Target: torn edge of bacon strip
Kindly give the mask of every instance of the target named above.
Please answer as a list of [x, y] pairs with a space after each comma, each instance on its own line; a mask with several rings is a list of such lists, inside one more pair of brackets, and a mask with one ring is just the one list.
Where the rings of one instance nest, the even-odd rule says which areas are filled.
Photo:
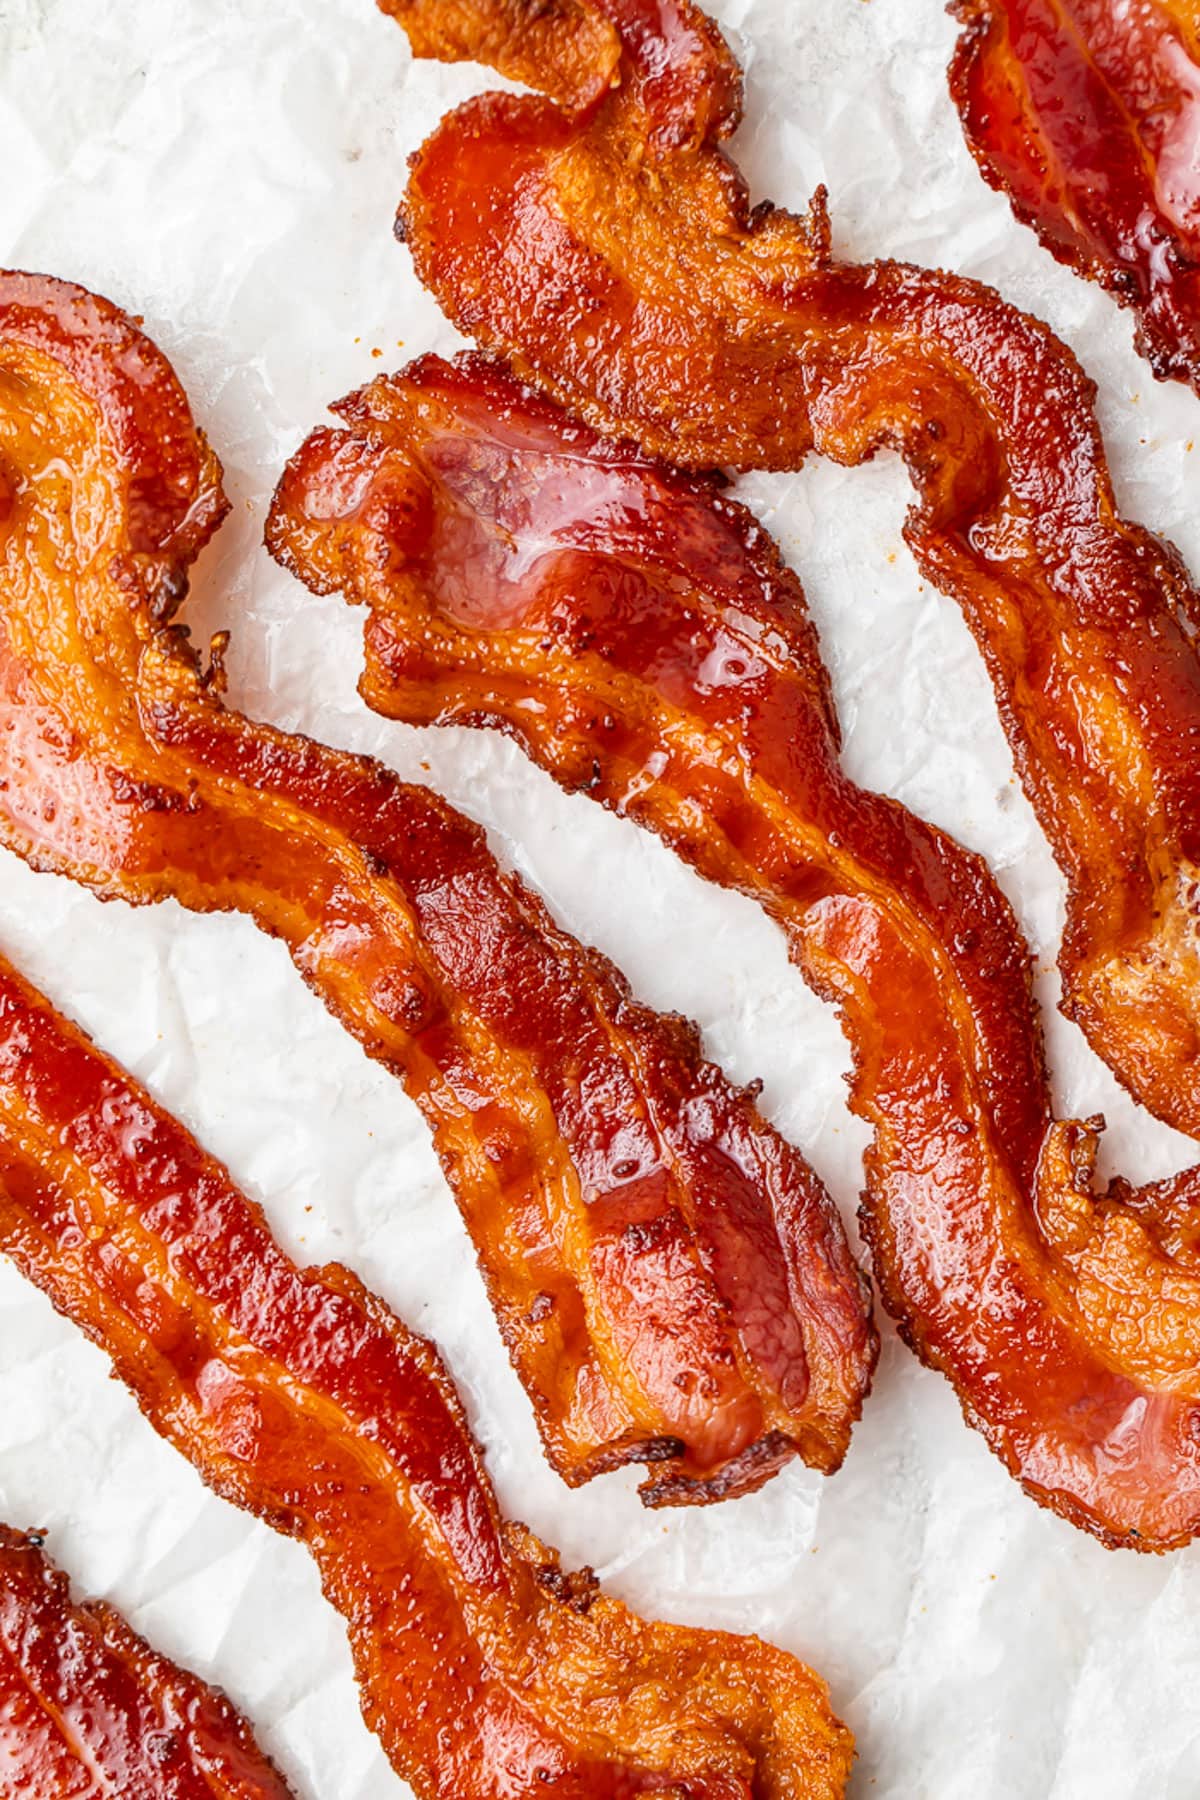
[[1070, 0], [958, 0], [952, 9], [964, 27], [950, 67], [949, 85], [970, 149], [988, 184], [1006, 194], [1019, 221], [1032, 227], [1046, 249], [1078, 274], [1093, 279], [1137, 315], [1137, 345], [1159, 379], [1178, 378], [1200, 393], [1200, 14], [1179, 0]]
[[694, 1027], [636, 1004], [613, 965], [557, 928], [535, 895], [495, 863], [482, 832], [429, 790], [403, 783], [380, 765], [249, 720], [223, 703], [220, 659], [205, 673], [175, 619], [192, 558], [224, 511], [218, 467], [165, 360], [127, 318], [102, 300], [44, 277], [0, 277], [0, 470], [9, 494], [0, 529], [0, 839], [30, 862], [134, 903], [171, 896], [196, 912], [237, 908], [284, 942], [302, 976], [369, 1053], [398, 1074], [421, 1110], [478, 1253], [496, 1315], [555, 1468], [572, 1483], [631, 1460], [648, 1464], [647, 1504], [710, 1502], [757, 1487], [795, 1454], [827, 1472], [841, 1462], [878, 1350], [866, 1292], [835, 1209], [817, 1177], [740, 1090], [702, 1058]]
[[[596, 0], [624, 42], [619, 82], [575, 116], [538, 97], [488, 93], [452, 112], [414, 158], [401, 218], [417, 270], [458, 327], [600, 430], [687, 467], [797, 467], [812, 450], [853, 466], [884, 446], [901, 450], [918, 494], [904, 531], [923, 575], [957, 600], [986, 660], [1020, 777], [1070, 886], [1061, 960], [1065, 1010], [1133, 1095], [1165, 1122], [1200, 1137], [1200, 667], [1194, 637], [1200, 602], [1174, 549], [1118, 516], [1095, 415], [1093, 386], [1050, 330], [977, 282], [888, 261], [851, 266], [832, 257], [822, 192], [805, 220], [749, 199], [741, 177], [718, 146], [739, 119], [737, 64], [687, 0]], [[473, 18], [486, 56], [486, 23], [514, 10], [515, 0], [468, 0], [458, 15]], [[414, 0], [400, 22], [410, 23], [437, 0]]]
[[66, 1576], [45, 1557], [41, 1533], [20, 1533], [0, 1524], [0, 1795], [6, 1800], [113, 1800], [113, 1796], [161, 1796], [163, 1800], [291, 1800], [291, 1790], [255, 1742], [251, 1729], [223, 1693], [151, 1649], [110, 1605], [100, 1602], [72, 1603]]
[[155, 1430], [186, 1457], [215, 1492], [307, 1546], [317, 1562], [326, 1596], [346, 1619], [365, 1718], [421, 1800], [519, 1800], [553, 1791], [558, 1800], [626, 1800], [652, 1792], [671, 1800], [838, 1800], [854, 1756], [851, 1736], [830, 1711], [825, 1684], [798, 1661], [758, 1639], [644, 1621], [600, 1592], [590, 1570], [570, 1572], [523, 1527], [503, 1521], [453, 1385], [433, 1345], [410, 1331], [344, 1267], [296, 1268], [273, 1240], [261, 1211], [185, 1130], [0, 958], [0, 1249], [109, 1356]]
[[750, 894], [779, 922], [805, 979], [838, 1007], [855, 1056], [852, 1105], [873, 1127], [863, 1219], [884, 1299], [914, 1350], [953, 1381], [967, 1415], [1033, 1497], [1110, 1544], [1167, 1550], [1200, 1531], [1200, 1170], [1139, 1191], [1092, 1186], [1098, 1125], [1053, 1120], [1026, 945], [984, 862], [892, 801], [856, 787], [838, 767], [839, 729], [802, 588], [758, 523], [709, 479], [680, 473], [595, 434], [476, 355], [449, 365], [431, 356], [340, 403], [343, 428], [314, 431], [281, 479], [267, 529], [273, 553], [316, 592], [339, 591], [368, 609], [362, 695], [376, 711], [412, 722], [499, 726], [558, 781], [653, 829], [708, 878]]

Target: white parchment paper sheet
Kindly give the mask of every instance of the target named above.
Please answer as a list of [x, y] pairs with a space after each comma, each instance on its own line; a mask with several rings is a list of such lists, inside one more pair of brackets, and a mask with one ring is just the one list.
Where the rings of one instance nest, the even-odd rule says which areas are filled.
[[[0, 856], [0, 945], [227, 1160], [298, 1257], [344, 1259], [443, 1348], [467, 1399], [503, 1503], [638, 1608], [697, 1623], [758, 1630], [815, 1663], [859, 1737], [858, 1800], [1194, 1800], [1200, 1793], [1200, 1554], [1113, 1556], [1031, 1505], [961, 1422], [951, 1391], [888, 1335], [875, 1392], [843, 1473], [828, 1483], [794, 1467], [755, 1498], [716, 1510], [651, 1517], [621, 1476], [571, 1496], [542, 1463], [527, 1407], [503, 1356], [467, 1243], [415, 1109], [307, 994], [282, 951], [244, 921], [108, 905]], [[233, 626], [232, 702], [427, 778], [479, 820], [573, 930], [612, 953], [648, 1000], [698, 1017], [709, 1049], [738, 1079], [765, 1078], [764, 1106], [811, 1157], [852, 1216], [864, 1133], [844, 1109], [845, 1049], [836, 1025], [787, 965], [780, 938], [751, 905], [706, 887], [647, 836], [558, 791], [495, 736], [386, 726], [356, 700], [359, 620], [337, 601], [316, 601], [271, 565], [258, 540], [277, 470], [330, 400], [411, 354], [456, 343], [389, 233], [408, 154], [451, 103], [495, 81], [473, 70], [413, 65], [400, 30], [357, 0], [0, 0], [0, 261], [76, 278], [139, 313], [176, 366], [225, 465], [236, 512], [202, 565], [188, 616], [197, 627]], [[0, 1516], [43, 1526], [81, 1586], [114, 1599], [155, 1642], [222, 1683], [247, 1711], [305, 1800], [397, 1800], [405, 1791], [360, 1721], [344, 1637], [305, 1554], [207, 1494], [188, 1466], [155, 1438], [99, 1356], [6, 1266], [0, 1267]], [[860, 259], [889, 252], [979, 275], [1054, 323], [1100, 381], [1103, 420], [1124, 509], [1173, 537], [1200, 569], [1200, 402], [1156, 383], [1132, 351], [1130, 318], [1051, 262], [974, 172], [944, 87], [953, 28], [933, 0], [725, 0], [715, 10], [748, 65], [748, 119], [737, 148], [758, 193], [801, 206], [818, 179], [829, 184], [837, 246]], [[741, 485], [803, 574], [832, 667], [854, 775], [897, 796], [989, 855], [1035, 944], [1052, 1008], [1061, 885], [1018, 787], [981, 667], [955, 607], [921, 583], [899, 536], [908, 483], [896, 462], [849, 473], [822, 466]], [[1142, 1117], [1052, 1009], [1047, 1020], [1060, 1106], [1108, 1116], [1107, 1163], [1139, 1179], [1185, 1164], [1190, 1146]]]

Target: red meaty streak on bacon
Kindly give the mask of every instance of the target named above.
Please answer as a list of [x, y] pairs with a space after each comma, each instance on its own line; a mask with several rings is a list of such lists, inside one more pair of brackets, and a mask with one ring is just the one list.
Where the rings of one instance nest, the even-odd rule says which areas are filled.
[[399, 1075], [424, 1115], [478, 1253], [497, 1317], [555, 1467], [572, 1483], [629, 1460], [653, 1464], [644, 1492], [649, 1504], [713, 1500], [757, 1486], [796, 1453], [825, 1470], [838, 1465], [867, 1387], [876, 1347], [863, 1288], [835, 1211], [816, 1177], [740, 1091], [702, 1059], [693, 1027], [636, 1005], [614, 967], [555, 927], [539, 900], [495, 863], [481, 831], [428, 790], [402, 783], [379, 765], [251, 721], [229, 708], [171, 618], [186, 587], [186, 568], [223, 512], [218, 468], [164, 359], [121, 313], [80, 290], [40, 278], [0, 277], [0, 463], [11, 498], [0, 532], [0, 836], [30, 863], [134, 903], [171, 896], [195, 911], [238, 909], [284, 942], [302, 975], [364, 1048]]
[[66, 1579], [43, 1555], [41, 1537], [0, 1527], [0, 1795], [5, 1800], [289, 1800], [290, 1789], [255, 1743], [249, 1728], [221, 1693], [150, 1649], [111, 1607], [96, 1601], [73, 1606]]
[[[833, 259], [821, 194], [806, 221], [765, 204], [751, 209], [742, 179], [718, 146], [740, 118], [737, 64], [687, 0], [576, 0], [562, 24], [600, 12], [622, 35], [619, 80], [574, 116], [543, 98], [488, 94], [451, 113], [415, 157], [401, 218], [419, 273], [457, 325], [600, 430], [686, 467], [796, 468], [812, 450], [855, 465], [886, 445], [902, 452], [918, 494], [905, 533], [923, 574], [957, 599], [986, 660], [1019, 773], [1069, 884], [1067, 925], [1060, 957], [1065, 1009], [1136, 1098], [1169, 1123], [1200, 1137], [1200, 664], [1193, 639], [1200, 603], [1175, 552], [1117, 514], [1094, 413], [1094, 388], [1050, 330], [972, 281], [888, 261], [854, 266]], [[481, 26], [518, 9], [516, 0], [475, 0], [470, 10]], [[410, 0], [397, 14], [409, 30], [438, 0]]]
[[[503, 1522], [450, 1378], [436, 1353], [342, 1267], [300, 1270], [275, 1245], [260, 1211], [184, 1130], [0, 959], [0, 1247], [109, 1357], [152, 1424], [223, 1497], [304, 1543], [316, 1560], [327, 1597], [345, 1617], [366, 1719], [421, 1800], [518, 1800], [551, 1792], [565, 1800], [625, 1800], [650, 1792], [671, 1800], [837, 1800], [853, 1757], [850, 1737], [830, 1713], [824, 1685], [798, 1662], [758, 1640], [643, 1621], [600, 1593], [589, 1570], [570, 1574], [525, 1528]], [[159, 1790], [129, 1785], [122, 1800], [150, 1800]]]
[[816, 990], [838, 1004], [855, 1056], [852, 1104], [873, 1126], [863, 1218], [884, 1298], [915, 1350], [952, 1379], [967, 1415], [1033, 1496], [1109, 1543], [1163, 1550], [1200, 1530], [1200, 1173], [1138, 1192], [1091, 1189], [1097, 1126], [1053, 1122], [1024, 943], [984, 862], [892, 801], [855, 787], [838, 767], [838, 726], [801, 588], [755, 520], [708, 479], [679, 474], [592, 433], [477, 356], [451, 366], [430, 357], [340, 404], [347, 429], [315, 431], [281, 480], [267, 531], [275, 555], [318, 592], [338, 590], [369, 607], [363, 697], [377, 710], [415, 723], [497, 724], [558, 780], [651, 827], [706, 876], [754, 896], [784, 928], [793, 957]]
[[1189, 0], [959, 0], [953, 9], [965, 25], [950, 69], [950, 88], [974, 155], [988, 183], [1007, 194], [1018, 217], [1033, 228], [1054, 257], [1098, 282], [1139, 317], [1138, 344], [1159, 377], [1178, 377], [1200, 392], [1200, 16]]

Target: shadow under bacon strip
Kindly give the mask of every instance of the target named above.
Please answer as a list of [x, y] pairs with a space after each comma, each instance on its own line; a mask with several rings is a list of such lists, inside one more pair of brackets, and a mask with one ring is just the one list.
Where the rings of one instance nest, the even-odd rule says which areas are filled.
[[950, 68], [950, 88], [974, 156], [988, 184], [1007, 195], [1017, 216], [1058, 260], [1096, 281], [1138, 318], [1137, 346], [1160, 378], [1176, 377], [1200, 392], [1200, 14], [1191, 0], [959, 0], [952, 9], [964, 27]]
[[599, 1592], [590, 1570], [569, 1573], [526, 1529], [503, 1521], [451, 1381], [433, 1345], [411, 1332], [344, 1268], [297, 1269], [274, 1243], [261, 1212], [180, 1125], [0, 958], [0, 1247], [108, 1356], [154, 1427], [222, 1497], [305, 1544], [316, 1560], [327, 1597], [346, 1619], [365, 1718], [420, 1800], [519, 1800], [552, 1792], [560, 1800], [626, 1800], [651, 1792], [667, 1800], [838, 1800], [853, 1756], [851, 1736], [830, 1713], [825, 1685], [799, 1662], [757, 1639], [643, 1621]]
[[377, 711], [412, 722], [499, 725], [557, 780], [654, 830], [705, 876], [755, 897], [784, 929], [792, 956], [811, 985], [838, 1007], [855, 1056], [851, 1104], [873, 1127], [862, 1218], [884, 1300], [914, 1350], [953, 1381], [966, 1414], [1034, 1498], [1111, 1544], [1166, 1550], [1200, 1531], [1200, 1170], [1140, 1191], [1092, 1188], [1098, 1125], [1053, 1121], [1025, 943], [984, 862], [889, 799], [856, 787], [838, 767], [839, 730], [802, 589], [763, 530], [710, 479], [676, 472], [582, 426], [481, 358], [466, 356], [453, 367], [432, 356], [340, 403], [345, 429], [315, 431], [287, 467], [267, 527], [272, 552], [310, 587], [366, 605], [364, 697]]
[[739, 1090], [701, 1057], [695, 1028], [637, 1005], [613, 965], [556, 928], [536, 896], [495, 864], [482, 832], [429, 790], [402, 783], [380, 765], [250, 721], [222, 702], [219, 664], [205, 674], [173, 617], [186, 586], [187, 567], [224, 512], [218, 467], [165, 360], [121, 313], [80, 290], [42, 278], [0, 277], [0, 637], [0, 839], [31, 863], [133, 903], [171, 897], [197, 912], [238, 909], [284, 942], [302, 976], [368, 1052], [398, 1074], [423, 1113], [477, 1251], [496, 1314], [555, 1468], [572, 1483], [627, 1461], [650, 1463], [648, 1504], [712, 1501], [757, 1486], [796, 1453], [825, 1471], [840, 1463], [872, 1371], [876, 1345], [864, 1288], [836, 1212], [815, 1175]]
[[73, 1605], [65, 1576], [44, 1556], [41, 1537], [0, 1526], [0, 1796], [5, 1800], [203, 1800], [289, 1800], [291, 1791], [255, 1742], [249, 1727], [221, 1692], [153, 1651], [110, 1606], [96, 1601]]
[[[683, 0], [571, 0], [558, 23], [578, 49], [597, 15], [617, 29], [624, 49], [616, 83], [574, 116], [544, 98], [491, 93], [457, 108], [415, 155], [401, 222], [419, 273], [456, 325], [599, 429], [685, 467], [796, 468], [812, 450], [852, 465], [889, 446], [902, 452], [918, 495], [904, 532], [924, 576], [957, 599], [987, 663], [1021, 779], [1069, 883], [1068, 918], [1060, 956], [1065, 1010], [1136, 1098], [1175, 1127], [1200, 1137], [1200, 665], [1194, 640], [1200, 602], [1174, 550], [1118, 516], [1096, 422], [1093, 387], [1053, 333], [976, 282], [889, 261], [854, 266], [832, 258], [821, 192], [806, 220], [749, 200], [740, 175], [718, 147], [740, 119], [739, 69], [707, 20]], [[475, 20], [477, 56], [486, 60], [519, 0], [467, 0], [454, 15]], [[421, 21], [442, 14], [440, 0], [391, 0], [390, 6], [422, 52]]]

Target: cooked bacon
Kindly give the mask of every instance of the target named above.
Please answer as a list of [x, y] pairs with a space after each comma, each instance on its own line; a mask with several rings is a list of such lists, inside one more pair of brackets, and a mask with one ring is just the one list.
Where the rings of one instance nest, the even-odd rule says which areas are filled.
[[[1065, 1009], [1138, 1100], [1178, 1128], [1200, 1136], [1200, 670], [1192, 638], [1200, 604], [1173, 549], [1118, 518], [1093, 410], [1093, 387], [1050, 331], [976, 283], [891, 262], [845, 265], [831, 258], [821, 194], [806, 222], [764, 205], [750, 211], [739, 176], [715, 145], [739, 116], [731, 99], [680, 119], [673, 148], [663, 105], [674, 58], [697, 93], [704, 34], [683, 0], [604, 0], [626, 37], [622, 85], [592, 110], [573, 118], [543, 99], [491, 94], [457, 109], [416, 156], [403, 214], [418, 270], [458, 325], [601, 429], [686, 466], [796, 467], [812, 448], [850, 465], [888, 444], [902, 450], [919, 495], [905, 532], [923, 574], [958, 600], [987, 660], [1020, 775], [1071, 887], [1061, 959]], [[734, 91], [728, 54], [710, 49], [708, 94]], [[698, 116], [706, 135], [685, 134]]]
[[1058, 260], [1096, 281], [1138, 316], [1137, 344], [1160, 378], [1178, 377], [1200, 392], [1200, 18], [1193, 0], [957, 0], [954, 10], [964, 26], [950, 70], [950, 88], [975, 159], [990, 185], [1008, 195], [1014, 211]]
[[121, 313], [75, 288], [12, 275], [0, 281], [0, 460], [13, 496], [0, 540], [0, 837], [35, 866], [69, 874], [104, 895], [145, 902], [170, 895], [196, 911], [237, 908], [284, 941], [302, 975], [367, 1051], [398, 1073], [425, 1116], [478, 1253], [495, 1310], [555, 1467], [572, 1483], [629, 1460], [651, 1463], [647, 1503], [707, 1501], [756, 1487], [796, 1453], [823, 1470], [840, 1462], [873, 1367], [876, 1344], [865, 1295], [836, 1212], [812, 1170], [700, 1053], [695, 1028], [636, 1005], [614, 967], [555, 927], [537, 898], [493, 861], [482, 832], [428, 790], [403, 784], [381, 766], [251, 722], [222, 703], [218, 665], [205, 675], [172, 616], [185, 589], [187, 565], [222, 513], [218, 468], [165, 361]]
[[256, 1744], [250, 1729], [223, 1694], [153, 1651], [112, 1608], [98, 1601], [73, 1606], [66, 1579], [44, 1556], [41, 1536], [0, 1527], [0, 1795], [6, 1800], [217, 1800], [289, 1800], [290, 1789]]
[[378, 0], [380, 9], [401, 22], [417, 55], [447, 62], [482, 60], [507, 78], [538, 87], [574, 110], [598, 100], [616, 77], [621, 54], [620, 38], [611, 23], [583, 0], [485, 0]]
[[1098, 1125], [1053, 1121], [1025, 943], [984, 862], [892, 801], [856, 787], [838, 767], [838, 725], [801, 587], [761, 528], [710, 479], [673, 471], [592, 433], [476, 355], [451, 366], [432, 356], [340, 404], [347, 429], [315, 431], [285, 471], [268, 526], [274, 553], [319, 593], [339, 589], [368, 608], [363, 696], [378, 711], [415, 722], [498, 725], [559, 781], [649, 826], [710, 879], [753, 895], [783, 927], [793, 957], [814, 989], [838, 1005], [854, 1052], [853, 1106], [874, 1128], [863, 1217], [884, 1299], [914, 1350], [953, 1381], [967, 1415], [1033, 1497], [1109, 1543], [1165, 1550], [1200, 1530], [1200, 1170], [1139, 1193], [1091, 1185]]
[[0, 961], [0, 1247], [110, 1358], [157, 1432], [184, 1454], [214, 1491], [310, 1548], [328, 1597], [346, 1619], [366, 1719], [421, 1800], [515, 1800], [552, 1793], [560, 1800], [624, 1800], [649, 1792], [670, 1800], [836, 1800], [853, 1758], [851, 1737], [830, 1712], [825, 1684], [794, 1659], [757, 1639], [645, 1622], [599, 1592], [589, 1569], [571, 1573], [523, 1527], [503, 1522], [453, 1385], [433, 1345], [408, 1330], [343, 1267], [299, 1270], [274, 1243], [261, 1212], [190, 1136], [8, 965]]

